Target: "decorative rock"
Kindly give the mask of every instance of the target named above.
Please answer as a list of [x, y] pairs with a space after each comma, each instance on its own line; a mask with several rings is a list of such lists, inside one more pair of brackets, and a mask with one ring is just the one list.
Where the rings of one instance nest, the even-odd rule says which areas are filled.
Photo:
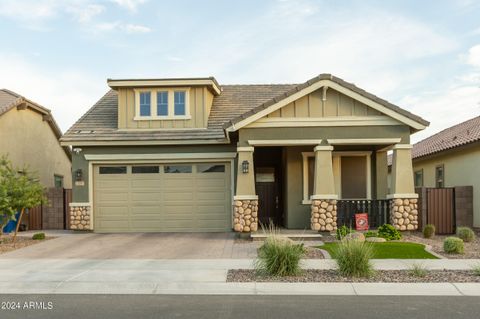
[[320, 207], [319, 212], [325, 214], [327, 212], [326, 209], [322, 208], [321, 209]]
[[404, 212], [404, 206], [399, 206], [398, 209], [399, 212], [402, 213]]
[[333, 225], [329, 224], [328, 223], [325, 227], [326, 232], [327, 231], [331, 231], [335, 229], [334, 228]]
[[337, 200], [316, 200], [312, 202], [311, 211], [311, 230], [330, 231], [334, 231], [337, 229], [336, 216], [337, 215], [336, 206]]
[[325, 220], [327, 218], [326, 214], [320, 214], [319, 217]]
[[322, 201], [320, 205], [320, 207], [325, 209], [325, 207], [326, 209], [329, 205], [327, 201]]
[[319, 218], [320, 216], [320, 214], [318, 213], [314, 213], [313, 216], [315, 218]]
[[403, 204], [403, 200], [401, 199], [395, 199], [394, 202], [395, 206], [399, 206]]
[[408, 218], [409, 214], [406, 212], [404, 212], [401, 217], [406, 218]]
[[234, 220], [234, 224], [233, 228], [235, 232], [249, 232], [258, 230], [258, 200], [236, 200], [234, 206], [233, 210]]
[[405, 224], [404, 223], [404, 219], [403, 218], [399, 218], [398, 220], [398, 224], [401, 225]]
[[333, 219], [332, 218], [328, 218], [325, 220], [326, 224], [330, 224], [333, 223]]
[[317, 206], [313, 206], [312, 211], [312, 212], [316, 213], [319, 212], [319, 207]]
[[386, 242], [386, 239], [385, 238], [377, 237], [367, 237], [366, 240], [368, 242]]
[[239, 232], [241, 232], [243, 230], [243, 226], [237, 223], [238, 224], [234, 224], [234, 231]]
[[418, 229], [418, 209], [416, 208], [417, 204], [417, 199], [409, 199], [407, 198], [403, 199], [397, 198], [399, 199], [393, 199], [390, 201], [391, 209], [391, 222], [395, 228], [403, 231], [406, 230], [414, 230]]
[[237, 207], [240, 207], [244, 204], [240, 201], [235, 201], [234, 205]]
[[401, 231], [405, 231], [406, 230], [406, 226], [404, 225], [400, 225], [400, 229]]
[[344, 238], [344, 240], [353, 240], [363, 242], [365, 241], [365, 237], [362, 233], [358, 232], [348, 233]]
[[327, 218], [331, 218], [334, 216], [329, 212], [327, 212], [326, 215]]
[[398, 218], [402, 218], [402, 214], [398, 212], [395, 212], [394, 215], [394, 217], [398, 219]]
[[330, 205], [326, 208], [327, 212], [332, 212], [334, 207], [332, 206], [334, 205]]
[[403, 201], [403, 205], [406, 206], [410, 204], [410, 203], [409, 199], [404, 199]]
[[312, 228], [314, 228], [312, 229], [316, 231], [320, 230], [321, 226], [319, 223], [314, 223]]
[[319, 219], [319, 221], [320, 225], [325, 226], [326, 224], [326, 223], [325, 219]]
[[415, 228], [413, 224], [408, 224], [407, 226], [407, 230], [414, 230]]

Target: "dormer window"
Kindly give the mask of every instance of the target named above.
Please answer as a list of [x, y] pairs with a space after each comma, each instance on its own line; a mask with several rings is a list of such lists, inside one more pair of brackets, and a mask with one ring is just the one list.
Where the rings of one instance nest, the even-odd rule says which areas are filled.
[[163, 120], [190, 119], [189, 104], [188, 106], [189, 96], [189, 88], [169, 88], [167, 89], [136, 89], [135, 92], [136, 115], [134, 120], [156, 120], [154, 119]]

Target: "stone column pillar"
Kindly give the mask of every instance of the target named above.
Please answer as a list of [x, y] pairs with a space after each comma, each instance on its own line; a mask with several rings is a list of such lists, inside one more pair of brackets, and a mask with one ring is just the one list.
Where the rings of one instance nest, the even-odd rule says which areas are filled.
[[69, 220], [68, 224], [70, 229], [75, 230], [93, 230], [93, 223], [90, 203], [70, 203]]
[[[233, 217], [233, 223], [234, 231], [239, 232], [253, 232], [258, 230], [258, 197], [255, 191], [254, 166], [253, 159], [254, 147], [237, 147], [238, 157], [236, 176], [236, 190], [234, 198]], [[248, 163], [248, 172], [244, 172], [243, 167], [244, 162]]]
[[413, 170], [411, 153], [412, 145], [408, 144], [398, 144], [394, 146], [393, 153], [393, 158], [391, 176], [391, 193], [386, 197], [391, 200], [391, 210], [390, 212], [391, 222], [394, 227], [402, 231], [409, 230], [414, 230], [418, 229], [418, 194], [415, 193], [413, 175]]
[[332, 161], [332, 156], [333, 146], [319, 146], [314, 147], [315, 155], [315, 165], [313, 194], [311, 198], [312, 203], [311, 208], [311, 229], [319, 231], [335, 231], [337, 228], [337, 200], [338, 196], [335, 192], [335, 188]]

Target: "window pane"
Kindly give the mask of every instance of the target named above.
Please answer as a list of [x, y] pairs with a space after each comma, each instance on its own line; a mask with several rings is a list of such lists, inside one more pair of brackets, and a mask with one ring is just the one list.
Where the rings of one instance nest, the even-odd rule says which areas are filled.
[[127, 169], [126, 166], [103, 166], [99, 168], [99, 173], [102, 174], [125, 174], [127, 173]]
[[310, 196], [313, 195], [314, 181], [314, 174], [315, 162], [315, 158], [313, 157], [308, 157], [308, 199], [310, 199]]
[[54, 176], [54, 183], [56, 188], [63, 188], [63, 176], [55, 175]]
[[157, 92], [157, 115], [160, 116], [168, 116], [168, 93], [167, 91], [163, 91], [161, 92]]
[[185, 91], [175, 91], [174, 94], [174, 115], [185, 115], [185, 95], [186, 95]]
[[213, 164], [200, 164], [202, 165], [197, 165], [197, 172], [202, 173], [224, 172], [225, 172], [225, 165]]
[[416, 172], [415, 173], [415, 187], [422, 187], [423, 185], [423, 173], [422, 171], [418, 171]]
[[151, 93], [149, 92], [141, 92], [140, 95], [140, 116], [150, 116], [151, 114]]
[[190, 165], [172, 165], [168, 166], [164, 166], [164, 173], [192, 173], [192, 166]]
[[159, 173], [159, 166], [132, 166], [132, 173], [135, 174], [140, 174], [155, 173]]

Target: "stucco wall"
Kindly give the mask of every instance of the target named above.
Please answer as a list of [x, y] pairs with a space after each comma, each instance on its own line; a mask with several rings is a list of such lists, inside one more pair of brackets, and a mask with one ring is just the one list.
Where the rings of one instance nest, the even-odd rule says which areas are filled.
[[473, 185], [473, 191], [474, 227], [480, 227], [480, 144], [476, 144], [462, 149], [457, 149], [442, 155], [422, 160], [414, 161], [413, 166], [414, 172], [423, 169], [423, 181], [425, 187], [435, 187], [435, 166], [444, 164], [444, 179], [445, 187], [464, 186]]
[[85, 154], [144, 154], [195, 153], [206, 153], [229, 152], [236, 152], [236, 146], [230, 145], [199, 145], [197, 146], [149, 146], [127, 147], [82, 147], [82, 152], [78, 154], [73, 153], [72, 162], [72, 172], [74, 172], [78, 169], [82, 169], [83, 172], [84, 186], [73, 186], [73, 193], [72, 191], [73, 202], [77, 202], [82, 203], [89, 202], [89, 162], [84, 158]]
[[58, 140], [48, 123], [44, 121], [42, 115], [30, 109], [20, 110], [14, 108], [0, 116], [0, 154], [8, 154], [11, 161], [17, 166], [27, 165], [29, 168], [37, 173], [42, 184], [46, 187], [54, 187], [54, 175], [56, 174], [64, 176], [64, 188], [71, 188], [71, 164], [70, 160], [60, 145]]

